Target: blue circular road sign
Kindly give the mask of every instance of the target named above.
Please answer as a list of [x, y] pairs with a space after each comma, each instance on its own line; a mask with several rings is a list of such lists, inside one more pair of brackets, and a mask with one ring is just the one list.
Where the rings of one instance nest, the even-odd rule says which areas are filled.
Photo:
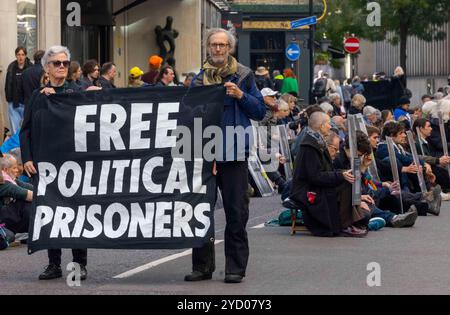
[[287, 59], [293, 62], [298, 60], [301, 54], [301, 50], [299, 45], [295, 43], [291, 43], [286, 49], [286, 55]]

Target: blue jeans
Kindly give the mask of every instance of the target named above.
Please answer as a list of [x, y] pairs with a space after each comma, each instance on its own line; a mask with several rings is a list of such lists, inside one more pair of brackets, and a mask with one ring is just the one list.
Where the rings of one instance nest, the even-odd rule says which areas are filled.
[[391, 222], [395, 215], [395, 214], [389, 211], [385, 211], [380, 209], [376, 207], [373, 207], [373, 209], [371, 217], [373, 218], [380, 217], [378, 218], [383, 218], [386, 222], [387, 226]]
[[17, 133], [20, 128], [22, 121], [24, 117], [24, 105], [20, 103], [18, 107], [14, 107], [13, 103], [11, 102], [12, 103], [8, 103], [8, 111], [10, 120], [11, 130], [13, 135]]

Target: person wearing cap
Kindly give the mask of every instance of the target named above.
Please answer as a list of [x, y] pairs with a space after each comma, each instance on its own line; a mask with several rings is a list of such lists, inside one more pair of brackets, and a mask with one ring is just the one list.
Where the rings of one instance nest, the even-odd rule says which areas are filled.
[[270, 88], [265, 88], [261, 90], [261, 93], [264, 99], [264, 102], [268, 110], [273, 111], [271, 112], [276, 112], [278, 111], [277, 104], [277, 97], [279, 94], [279, 92], [275, 91], [274, 91]]
[[142, 77], [142, 81], [150, 85], [154, 85], [159, 74], [159, 72], [163, 63], [163, 59], [160, 56], [154, 55], [150, 57], [148, 61], [149, 65], [149, 72], [145, 73]]
[[258, 67], [255, 73], [255, 78], [256, 84], [259, 90], [263, 90], [261, 89], [268, 88], [273, 89], [273, 85], [271, 80], [270, 79], [269, 71], [264, 67], [262, 66], [263, 67]]
[[144, 73], [138, 66], [134, 67], [129, 71], [129, 82], [128, 87], [135, 88], [139, 88], [145, 86], [146, 84], [143, 80], [142, 82], [142, 77], [144, 74]]

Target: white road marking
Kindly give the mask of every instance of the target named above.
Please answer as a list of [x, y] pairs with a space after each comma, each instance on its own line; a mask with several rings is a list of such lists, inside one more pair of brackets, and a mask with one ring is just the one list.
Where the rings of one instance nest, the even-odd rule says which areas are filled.
[[[176, 254], [157, 260], [141, 266], [121, 274], [114, 277], [112, 278], [117, 279], [123, 279], [128, 278], [137, 274], [158, 266], [163, 264], [183, 257], [188, 256], [192, 254], [192, 249]], [[225, 241], [222, 240], [217, 240], [214, 245], [217, 245]]]
[[258, 225], [251, 228], [252, 229], [261, 229], [265, 227], [265, 223]]

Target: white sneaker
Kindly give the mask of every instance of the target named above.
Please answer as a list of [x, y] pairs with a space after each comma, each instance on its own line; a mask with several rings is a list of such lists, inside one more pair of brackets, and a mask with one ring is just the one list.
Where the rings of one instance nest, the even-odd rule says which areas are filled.
[[441, 193], [442, 201], [450, 201], [450, 193]]

